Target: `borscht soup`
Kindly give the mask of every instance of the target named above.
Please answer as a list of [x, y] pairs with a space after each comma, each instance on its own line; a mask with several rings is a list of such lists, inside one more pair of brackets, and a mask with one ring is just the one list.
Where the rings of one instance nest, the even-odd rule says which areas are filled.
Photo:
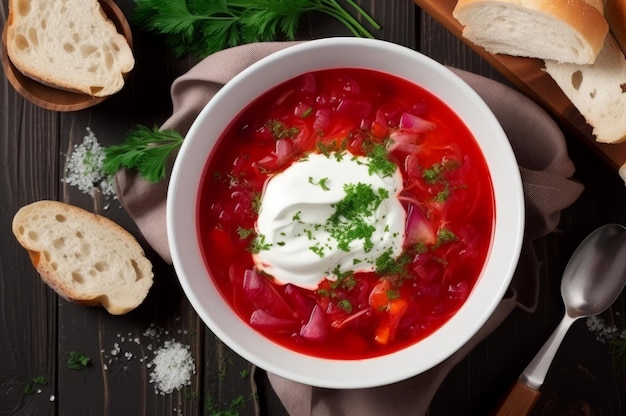
[[494, 198], [490, 174], [480, 148], [465, 124], [447, 105], [419, 85], [385, 73], [365, 69], [343, 68], [308, 72], [274, 87], [249, 104], [232, 122], [216, 142], [202, 176], [197, 209], [198, 233], [204, 263], [224, 299], [242, 320], [276, 344], [310, 356], [345, 360], [369, 358], [391, 353], [423, 340], [447, 322], [466, 301], [481, 272], [490, 248], [495, 223]]

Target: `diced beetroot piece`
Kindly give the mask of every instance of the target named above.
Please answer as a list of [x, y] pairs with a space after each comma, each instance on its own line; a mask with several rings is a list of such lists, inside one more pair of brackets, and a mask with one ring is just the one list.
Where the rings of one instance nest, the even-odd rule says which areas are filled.
[[301, 319], [307, 319], [311, 316], [312, 311], [316, 304], [315, 300], [311, 297], [307, 296], [299, 289], [295, 286], [291, 284], [287, 284], [284, 291], [286, 300], [294, 311], [295, 315]]
[[431, 245], [436, 243], [436, 236], [435, 231], [423, 212], [418, 206], [412, 204], [408, 206], [405, 231], [406, 232], [404, 244], [407, 247], [420, 243]]
[[243, 288], [244, 292], [250, 300], [256, 299], [262, 295], [264, 291], [264, 286], [263, 277], [258, 273], [254, 270], [249, 269], [244, 271]]
[[272, 143], [274, 140], [272, 133], [272, 131], [264, 125], [255, 130], [254, 135], [255, 140], [257, 141], [259, 145], [264, 145], [270, 143]]
[[245, 269], [238, 264], [235, 263], [230, 266], [229, 271], [229, 277], [232, 285], [237, 288], [242, 287], [245, 271]]
[[309, 321], [301, 327], [300, 331], [300, 335], [304, 338], [308, 340], [318, 342], [323, 341], [326, 337], [328, 333], [328, 328], [324, 313], [318, 305], [315, 305], [311, 313]]
[[411, 153], [405, 158], [404, 163], [404, 167], [407, 175], [411, 180], [415, 180], [421, 178], [422, 172], [417, 154]]
[[400, 152], [406, 154], [414, 154], [418, 152], [421, 148], [419, 142], [419, 138], [418, 134], [409, 130], [403, 129], [392, 131], [392, 133], [389, 136], [391, 140], [391, 144], [388, 147], [388, 152], [391, 153], [396, 152]]
[[301, 78], [301, 86], [300, 88], [302, 92], [308, 95], [314, 94], [315, 93], [317, 89], [315, 77], [313, 73], [305, 73]]
[[401, 115], [399, 128], [405, 129], [415, 133], [423, 133], [431, 130], [435, 128], [436, 124], [410, 113], [405, 112]]
[[293, 314], [288, 306], [276, 291], [271, 282], [255, 270], [246, 270], [244, 273], [243, 288], [244, 294], [256, 308], [264, 310], [277, 317], [292, 318]]
[[264, 157], [257, 162], [256, 163], [256, 167], [258, 168], [259, 172], [268, 171], [273, 171], [277, 169], [277, 159], [275, 154], [271, 154], [269, 155]]
[[347, 97], [349, 98], [343, 98], [340, 100], [336, 110], [337, 114], [350, 117], [357, 118], [364, 118], [370, 115], [371, 109], [371, 105], [369, 102], [353, 98]]
[[401, 107], [399, 103], [388, 103], [382, 105], [377, 109], [376, 116], [376, 121], [382, 125], [387, 126], [392, 126], [397, 127], [398, 125], [400, 116], [402, 111]]
[[441, 277], [445, 271], [444, 266], [441, 262], [434, 259], [432, 254], [428, 253], [423, 253], [415, 257], [411, 266], [412, 270], [422, 283], [429, 283], [433, 282], [438, 289], [441, 284]]
[[330, 119], [331, 111], [328, 109], [318, 109], [315, 114], [315, 119], [313, 125], [314, 130], [324, 132], [329, 128], [330, 124]]
[[280, 139], [276, 141], [276, 150], [277, 162], [278, 166], [283, 166], [290, 162], [295, 153], [295, 148], [291, 139]]
[[294, 331], [298, 325], [298, 321], [276, 317], [263, 310], [258, 309], [251, 314], [249, 322], [251, 326], [257, 329], [277, 333], [281, 333]]
[[301, 118], [306, 118], [312, 116], [314, 113], [313, 108], [310, 104], [302, 102], [299, 102], [296, 106], [294, 110], [294, 115]]

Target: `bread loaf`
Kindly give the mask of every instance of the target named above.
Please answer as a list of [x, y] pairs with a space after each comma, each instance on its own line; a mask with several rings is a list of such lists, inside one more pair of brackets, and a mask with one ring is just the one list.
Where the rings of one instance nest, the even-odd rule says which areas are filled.
[[124, 75], [134, 67], [134, 58], [127, 40], [118, 33], [114, 25], [104, 14], [97, 0], [9, 0], [9, 16], [7, 22], [7, 55], [16, 68], [26, 76], [53, 87], [100, 97], [110, 95], [120, 90], [124, 84]]
[[547, 72], [555, 81], [561, 89], [583, 116], [588, 124], [593, 127], [593, 133], [597, 141], [603, 143], [618, 143], [626, 140], [626, 59], [614, 37], [609, 34], [606, 38], [605, 45], [592, 65], [581, 65], [562, 63], [550, 60], [545, 60], [545, 67]]
[[23, 207], [14, 215], [12, 226], [12, 230], [19, 243], [28, 251], [31, 261], [45, 282], [61, 296], [71, 301], [86, 305], [102, 305], [113, 315], [124, 314], [136, 308], [145, 298], [153, 282], [152, 263], [146, 258], [143, 250], [134, 237], [119, 225], [108, 219], [71, 205], [55, 201], [39, 201]]
[[581, 64], [592, 64], [602, 47], [608, 31], [608, 25], [603, 14], [603, 6], [601, 0], [570, 0], [566, 1], [544, 0], [459, 0], [452, 14], [463, 26], [463, 37], [482, 47], [490, 53], [529, 57]]

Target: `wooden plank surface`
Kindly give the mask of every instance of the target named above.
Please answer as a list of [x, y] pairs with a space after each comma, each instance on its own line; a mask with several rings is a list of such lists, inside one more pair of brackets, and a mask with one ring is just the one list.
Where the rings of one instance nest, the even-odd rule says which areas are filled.
[[451, 15], [457, 0], [414, 0], [418, 6], [442, 24], [448, 31], [471, 47], [474, 52], [483, 58], [511, 82], [520, 90], [537, 102], [558, 119], [571, 131], [573, 136], [580, 140], [592, 150], [597, 153], [611, 166], [616, 169], [626, 162], [626, 143], [612, 145], [597, 143], [592, 134], [592, 130], [581, 115], [548, 74], [541, 69], [545, 67], [542, 60], [518, 57], [500, 54], [490, 54], [480, 47], [464, 39], [461, 34], [463, 26]]

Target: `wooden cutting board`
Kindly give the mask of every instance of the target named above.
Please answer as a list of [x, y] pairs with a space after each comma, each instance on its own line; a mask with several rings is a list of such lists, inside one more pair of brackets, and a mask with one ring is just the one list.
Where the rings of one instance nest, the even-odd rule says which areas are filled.
[[464, 39], [461, 34], [462, 28], [458, 21], [452, 16], [452, 10], [456, 4], [456, 0], [413, 0], [419, 7], [438, 21], [488, 62], [522, 92], [538, 103], [555, 118], [576, 137], [583, 141], [609, 163], [616, 170], [626, 162], [626, 143], [612, 145], [597, 143], [592, 134], [592, 129], [548, 74], [543, 71], [543, 60], [516, 57], [489, 53], [482, 48]]

